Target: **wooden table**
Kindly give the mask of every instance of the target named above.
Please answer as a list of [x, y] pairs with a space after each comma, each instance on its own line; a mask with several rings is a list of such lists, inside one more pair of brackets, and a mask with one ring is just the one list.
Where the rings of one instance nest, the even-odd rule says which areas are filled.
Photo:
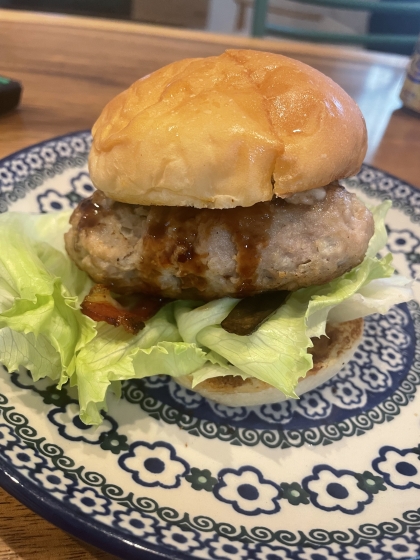
[[[0, 10], [0, 74], [21, 80], [24, 87], [22, 103], [18, 111], [0, 117], [0, 158], [29, 145], [62, 134], [90, 127], [106, 102], [136, 79], [172, 61], [186, 57], [216, 55], [228, 47], [261, 49], [282, 53], [306, 62], [324, 72], [335, 80], [357, 100], [366, 118], [370, 141], [367, 157], [368, 162], [420, 187], [420, 115], [402, 109], [398, 96], [407, 62], [403, 56], [377, 54], [351, 49], [268, 40], [260, 40], [138, 25], [129, 23], [46, 15]], [[110, 555], [83, 544], [43, 520], [0, 489], [0, 560], [54, 560], [61, 558], [66, 560], [111, 559]]]

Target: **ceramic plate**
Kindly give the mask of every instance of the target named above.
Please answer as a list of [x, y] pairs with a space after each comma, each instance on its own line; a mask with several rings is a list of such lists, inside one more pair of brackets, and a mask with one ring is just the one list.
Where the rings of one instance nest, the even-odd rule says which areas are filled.
[[[420, 394], [420, 340], [419, 289], [415, 287], [417, 300], [394, 308], [385, 316], [374, 315], [365, 321], [365, 336], [353, 360], [334, 379], [296, 401], [249, 408], [230, 408], [215, 404], [178, 386], [165, 376], [126, 383], [121, 401], [113, 400], [102, 425], [95, 431], [79, 422], [75, 396], [68, 388], [58, 392], [47, 380], [33, 384], [27, 372], [0, 374], [0, 482], [8, 491], [44, 517], [82, 539], [124, 558], [303, 560], [409, 560], [420, 553]], [[91, 137], [88, 132], [79, 132], [31, 147], [0, 161], [0, 211], [51, 212], [72, 208], [93, 191], [86, 164]], [[420, 275], [420, 190], [365, 164], [360, 173], [344, 182], [370, 205], [391, 197], [394, 204], [388, 216], [390, 250], [394, 253], [397, 271], [406, 275]]]

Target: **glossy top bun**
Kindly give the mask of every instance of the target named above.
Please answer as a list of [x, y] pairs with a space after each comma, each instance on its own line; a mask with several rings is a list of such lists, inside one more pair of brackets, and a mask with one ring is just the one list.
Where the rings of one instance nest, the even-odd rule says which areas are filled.
[[247, 50], [229, 50], [220, 56], [182, 60], [169, 65], [138, 81], [111, 101], [105, 108], [93, 128], [94, 140], [89, 162], [91, 176], [95, 186], [112, 199], [133, 204], [224, 208], [253, 205], [258, 202], [271, 200], [273, 194], [283, 197], [298, 192], [326, 185], [333, 181], [357, 173], [366, 153], [366, 129], [363, 117], [355, 102], [333, 81], [318, 71], [298, 61], [276, 54]]

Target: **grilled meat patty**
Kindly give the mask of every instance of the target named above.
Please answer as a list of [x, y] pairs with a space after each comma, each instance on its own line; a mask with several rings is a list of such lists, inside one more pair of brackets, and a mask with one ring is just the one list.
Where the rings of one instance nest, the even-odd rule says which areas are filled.
[[95, 282], [107, 285], [116, 292], [125, 293], [143, 292], [178, 299], [196, 299], [209, 300], [225, 296], [242, 297], [270, 290], [295, 290], [299, 288], [328, 282], [356, 266], [363, 260], [374, 226], [371, 214], [355, 195], [349, 193], [336, 182], [312, 196], [293, 200], [275, 198], [270, 202], [261, 202], [253, 206], [219, 210], [184, 207], [144, 206], [115, 202], [99, 191], [80, 203], [71, 217], [71, 228], [65, 237], [67, 252], [80, 268], [88, 273]]

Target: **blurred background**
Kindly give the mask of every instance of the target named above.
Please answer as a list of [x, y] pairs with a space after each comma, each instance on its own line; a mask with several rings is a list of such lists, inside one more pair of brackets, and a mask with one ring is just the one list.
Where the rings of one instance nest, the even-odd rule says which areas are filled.
[[[386, 11], [341, 9], [343, 5], [355, 0], [335, 0], [321, 1], [324, 5], [318, 5], [320, 0], [305, 0], [305, 3], [292, 0], [270, 0], [259, 3], [264, 4], [262, 17], [265, 24], [283, 27], [283, 37], [290, 37], [287, 30], [300, 30], [297, 39], [349, 44], [359, 48], [370, 48], [374, 50], [411, 55], [416, 37], [420, 32], [420, 0], [367, 0], [367, 4], [376, 3], [381, 6], [388, 4], [392, 11]], [[253, 21], [255, 0], [0, 0], [0, 7], [5, 8], [50, 12], [129, 20], [152, 24], [204, 30], [219, 33], [229, 33], [247, 35], [273, 35], [265, 27], [257, 33]], [[387, 34], [383, 42], [362, 41], [363, 36], [373, 34]], [[354, 37], [348, 40], [349, 35]]]

